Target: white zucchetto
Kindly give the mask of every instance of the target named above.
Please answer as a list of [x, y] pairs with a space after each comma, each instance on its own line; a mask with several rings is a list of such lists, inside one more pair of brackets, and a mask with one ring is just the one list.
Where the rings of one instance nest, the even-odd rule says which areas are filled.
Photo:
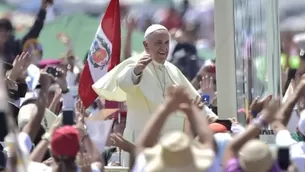
[[159, 24], [154, 24], [150, 26], [146, 29], [144, 36], [144, 39], [148, 37], [147, 36], [158, 30], [164, 30], [168, 31], [169, 30], [165, 27]]

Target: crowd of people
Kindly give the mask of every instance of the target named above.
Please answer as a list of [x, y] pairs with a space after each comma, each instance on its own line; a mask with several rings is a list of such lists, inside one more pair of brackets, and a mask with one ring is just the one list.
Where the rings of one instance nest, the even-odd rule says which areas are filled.
[[[235, 118], [237, 114], [232, 114], [230, 119], [218, 118], [217, 105], [216, 69], [215, 61], [209, 60], [202, 62], [198, 55], [195, 43], [199, 39], [198, 34], [200, 28], [195, 24], [184, 21], [186, 10], [189, 6], [185, 0], [185, 9], [180, 13], [172, 8], [166, 20], [158, 23], [148, 22], [144, 28], [143, 53], [132, 55], [131, 36], [138, 24], [134, 18], [126, 19], [127, 34], [124, 40], [123, 61], [97, 81], [92, 87], [99, 97], [87, 109], [78, 95], [77, 90], [83, 65], [81, 59], [71, 50], [73, 40], [66, 32], [57, 35], [67, 48], [65, 55], [58, 60], [43, 59], [43, 52], [37, 41], [43, 26], [47, 8], [50, 4], [48, 0], [41, 0], [41, 7], [34, 24], [27, 34], [21, 39], [14, 38], [14, 28], [8, 19], [0, 19], [0, 53], [2, 63], [0, 85], [0, 98], [3, 103], [0, 107], [0, 171], [7, 172], [14, 171], [45, 172], [112, 171], [108, 168], [114, 167], [121, 171], [148, 172], [182, 171], [205, 172], [285, 172], [305, 172], [305, 54], [303, 50], [299, 50], [297, 66], [286, 65], [282, 67], [282, 74], [284, 98], [271, 96], [255, 98], [249, 107], [247, 125], [243, 125]], [[98, 144], [87, 123], [97, 116], [94, 120], [112, 121], [109, 135], [103, 144]], [[289, 63], [290, 49], [299, 49], [298, 42], [293, 43], [293, 38], [282, 40], [283, 52]], [[274, 145], [267, 144], [260, 139], [260, 132], [267, 128], [271, 128], [275, 137]]]

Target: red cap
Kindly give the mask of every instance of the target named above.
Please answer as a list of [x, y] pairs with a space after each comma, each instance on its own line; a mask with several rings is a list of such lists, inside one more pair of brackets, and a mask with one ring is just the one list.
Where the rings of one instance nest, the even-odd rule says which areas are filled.
[[51, 140], [51, 146], [52, 154], [56, 156], [72, 157], [76, 157], [80, 147], [79, 142], [79, 133], [77, 129], [72, 126], [64, 126], [62, 127], [57, 129], [53, 134]]
[[211, 123], [213, 124], [209, 124], [209, 128], [215, 133], [224, 133], [228, 131], [226, 127], [224, 125], [217, 123]]
[[62, 63], [62, 61], [57, 59], [44, 59], [42, 60], [41, 60], [39, 65], [41, 69], [42, 68], [43, 68], [49, 65], [57, 65]]

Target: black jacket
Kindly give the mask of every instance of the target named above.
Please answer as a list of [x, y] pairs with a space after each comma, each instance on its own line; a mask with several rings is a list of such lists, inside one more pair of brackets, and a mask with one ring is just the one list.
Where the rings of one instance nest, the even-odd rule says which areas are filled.
[[4, 55], [5, 57], [4, 61], [9, 62], [7, 63], [12, 63], [17, 55], [22, 53], [23, 49], [23, 46], [26, 41], [30, 39], [34, 39], [38, 38], [41, 31], [43, 27], [45, 18], [46, 18], [46, 10], [42, 9], [41, 8], [36, 17], [36, 19], [33, 25], [28, 32], [22, 39], [18, 39], [13, 35], [10, 37], [6, 44]]

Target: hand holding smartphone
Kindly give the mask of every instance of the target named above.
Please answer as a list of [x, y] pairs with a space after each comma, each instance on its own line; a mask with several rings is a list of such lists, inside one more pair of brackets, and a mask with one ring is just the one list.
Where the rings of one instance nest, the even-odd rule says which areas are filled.
[[49, 68], [48, 66], [46, 72], [50, 74], [55, 77], [60, 77], [61, 75], [61, 73], [56, 69], [57, 68], [53, 66], [49, 66]]

